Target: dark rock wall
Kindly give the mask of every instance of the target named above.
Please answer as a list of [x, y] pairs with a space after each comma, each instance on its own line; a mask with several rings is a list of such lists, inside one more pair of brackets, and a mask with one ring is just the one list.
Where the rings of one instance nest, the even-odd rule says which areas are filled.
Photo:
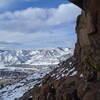
[[76, 30], [78, 40], [76, 46], [77, 44], [76, 48], [76, 52], [80, 54], [76, 54], [80, 56], [77, 57], [81, 57], [78, 59], [82, 62], [84, 62], [84, 58], [87, 57], [90, 59], [90, 60], [92, 64], [92, 61], [96, 63], [98, 66], [96, 67], [100, 67], [100, 4], [100, 0], [80, 0], [83, 1], [83, 7], [82, 7], [84, 10], [83, 9], [80, 16], [78, 16]]
[[78, 16], [77, 21], [76, 31], [77, 35], [77, 41], [76, 45], [75, 52], [74, 54], [77, 60], [80, 64], [79, 68], [80, 66], [83, 72], [83, 69], [87, 70], [91, 72], [92, 69], [92, 73], [94, 69], [97, 73], [98, 72], [100, 71], [100, 0], [68, 0], [70, 1], [81, 8], [82, 9], [81, 13], [82, 14]]

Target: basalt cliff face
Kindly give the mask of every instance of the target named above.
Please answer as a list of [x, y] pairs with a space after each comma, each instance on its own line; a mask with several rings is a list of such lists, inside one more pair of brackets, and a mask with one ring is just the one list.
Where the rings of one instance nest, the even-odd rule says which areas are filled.
[[[55, 69], [53, 72], [48, 75], [45, 76], [42, 83], [38, 86], [31, 90], [23, 96], [22, 100], [100, 100], [100, 0], [68, 0], [78, 6], [82, 9], [81, 14], [78, 16], [77, 21], [76, 31], [77, 35], [77, 41], [74, 54], [74, 57], [71, 58], [59, 64], [60, 67]], [[57, 76], [61, 76], [60, 78]]]

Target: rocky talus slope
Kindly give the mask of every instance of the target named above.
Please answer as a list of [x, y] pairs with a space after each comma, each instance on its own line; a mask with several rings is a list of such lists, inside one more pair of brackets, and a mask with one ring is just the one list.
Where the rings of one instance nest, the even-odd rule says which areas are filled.
[[57, 68], [52, 72], [45, 76], [43, 82], [38, 86], [36, 86], [22, 97], [21, 100], [100, 100], [100, 0], [69, 0], [73, 3], [78, 6], [82, 9], [81, 15], [78, 16], [77, 21], [76, 31], [78, 40], [77, 41], [74, 54], [74, 57], [71, 58], [58, 65], [61, 66]]

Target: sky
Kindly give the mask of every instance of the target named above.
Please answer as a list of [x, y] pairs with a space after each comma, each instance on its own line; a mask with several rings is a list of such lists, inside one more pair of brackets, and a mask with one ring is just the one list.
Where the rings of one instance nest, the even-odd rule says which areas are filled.
[[73, 48], [76, 41], [75, 26], [77, 16], [80, 14], [80, 9], [73, 4], [68, 2], [67, 0], [0, 0], [0, 49], [25, 49], [38, 48], [42, 48], [61, 47], [68, 47]]

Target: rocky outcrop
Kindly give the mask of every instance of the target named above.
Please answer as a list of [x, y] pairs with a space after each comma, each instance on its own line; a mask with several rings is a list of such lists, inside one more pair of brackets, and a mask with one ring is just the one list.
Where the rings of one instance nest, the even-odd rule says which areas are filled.
[[75, 68], [76, 64], [77, 65], [74, 61], [73, 63], [74, 60], [74, 57], [71, 58], [59, 64], [59, 67], [55, 69], [50, 73], [45, 76], [42, 81], [40, 85], [36, 86], [22, 97], [21, 100], [30, 100], [30, 97], [32, 97], [31, 100], [72, 100], [76, 99], [74, 100], [79, 100], [78, 97], [77, 93], [77, 89], [81, 81], [79, 80], [82, 79], [77, 76], [77, 72]]
[[88, 82], [84, 81], [84, 79], [82, 73], [78, 72], [79, 73], [75, 73], [76, 71], [75, 67], [77, 67], [78, 63], [75, 62], [75, 58], [73, 57], [63, 62], [58, 66], [61, 66], [57, 68], [52, 72], [48, 74], [43, 78], [42, 83], [36, 86], [31, 90], [26, 93], [20, 100], [99, 100], [100, 98], [100, 81], [98, 80], [94, 82], [95, 81]]
[[83, 0], [68, 0], [71, 2], [76, 5], [82, 9], [83, 9]]
[[[82, 71], [86, 70], [85, 71], [85, 72], [87, 71], [88, 74], [87, 77], [85, 78], [89, 77], [89, 74], [94, 73], [95, 75], [97, 71], [97, 74], [100, 70], [100, 5], [99, 7], [100, 3], [100, 0], [79, 0], [80, 1], [75, 5], [78, 5], [81, 1], [82, 6], [80, 6], [82, 7], [78, 6], [83, 9], [82, 10], [81, 15], [78, 16], [77, 21], [76, 31], [78, 40], [77, 41], [75, 50], [75, 54], [74, 54], [78, 62], [82, 64], [81, 65]], [[69, 0], [74, 3], [76, 1], [78, 1], [78, 0]], [[86, 73], [83, 72], [84, 74], [85, 74], [84, 77], [85, 75], [86, 77]]]
[[94, 61], [93, 60], [98, 64], [100, 65], [100, 40], [99, 42], [100, 38], [100, 5], [99, 7], [100, 1], [98, 0], [84, 0], [83, 5], [84, 3], [84, 9], [85, 9], [87, 10], [82, 10], [82, 12], [80, 16], [78, 16], [77, 23], [76, 31], [78, 39], [77, 45], [79, 45], [81, 49], [81, 60], [83, 61], [84, 56], [88, 56], [90, 59], [90, 60]]
[[[75, 48], [74, 57], [60, 64], [60, 67], [57, 69], [55, 70], [59, 70], [59, 68], [64, 68], [65, 71], [70, 65], [70, 61], [71, 62], [77, 71], [77, 74], [73, 76], [68, 75], [59, 79], [56, 80], [55, 77], [53, 80], [51, 76], [44, 78], [45, 82], [39, 87], [35, 89], [34, 88], [32, 93], [31, 91], [31, 96], [32, 96], [31, 100], [100, 100], [100, 0], [68, 0], [70, 1], [81, 8], [82, 9], [81, 13], [82, 14], [78, 16], [77, 21], [76, 31], [77, 35], [77, 42], [75, 46]], [[62, 72], [53, 71], [55, 72], [51, 72], [56, 74], [56, 73], [60, 74]], [[29, 100], [24, 98], [23, 100]], [[66, 73], [68, 74], [67, 71]], [[50, 75], [52, 75], [51, 73]]]

